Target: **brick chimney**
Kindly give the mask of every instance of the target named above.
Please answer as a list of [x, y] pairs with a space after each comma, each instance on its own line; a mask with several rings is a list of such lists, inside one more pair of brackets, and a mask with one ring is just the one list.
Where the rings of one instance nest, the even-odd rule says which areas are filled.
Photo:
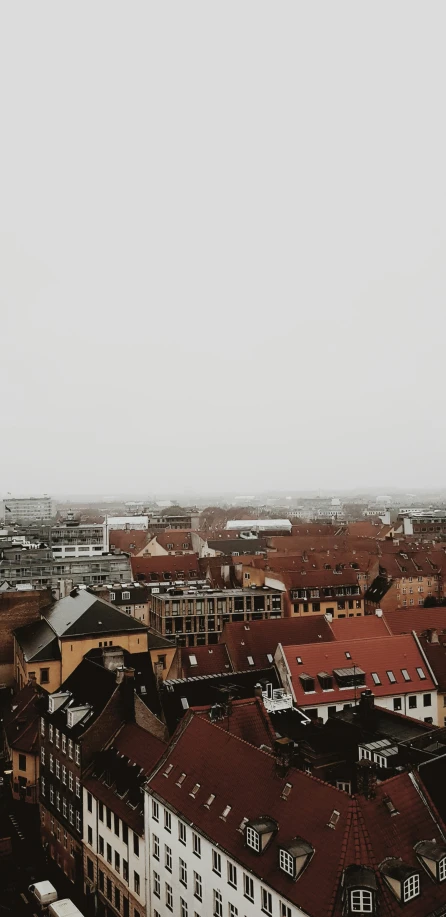
[[359, 703], [357, 709], [360, 721], [363, 726], [367, 728], [373, 728], [376, 718], [376, 714], [374, 700], [375, 702], [374, 694], [369, 688], [361, 692]]

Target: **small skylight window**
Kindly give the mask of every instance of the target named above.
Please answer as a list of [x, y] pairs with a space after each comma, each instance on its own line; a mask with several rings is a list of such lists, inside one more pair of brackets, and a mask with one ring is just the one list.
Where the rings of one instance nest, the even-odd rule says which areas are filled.
[[338, 810], [334, 809], [331, 815], [328, 823], [328, 827], [335, 829], [340, 817], [340, 813]]
[[147, 689], [145, 685], [141, 685], [140, 690], [143, 695], [147, 694]]
[[267, 654], [267, 659], [269, 663], [273, 663], [273, 656], [271, 654]]
[[345, 657], [348, 659], [351, 659], [351, 655], [350, 652], [346, 651], [345, 653]]
[[247, 657], [248, 663], [251, 666], [255, 665], [254, 664], [254, 660], [252, 656], [249, 656]]
[[401, 670], [404, 680], [407, 682], [411, 680], [410, 676], [406, 668], [401, 669]]
[[210, 794], [204, 806], [209, 809], [211, 805], [215, 799], [215, 794]]
[[200, 788], [200, 784], [198, 783], [196, 784], [195, 784], [192, 790], [189, 795], [194, 799], [197, 793]]
[[281, 798], [285, 800], [287, 799], [290, 794], [292, 788], [292, 784], [288, 783], [286, 783], [282, 791]]
[[181, 786], [183, 783], [186, 777], [186, 773], [182, 773], [178, 779], [177, 783], [176, 784], [177, 786]]
[[296, 659], [297, 662], [300, 666], [302, 663], [302, 658], [299, 656], [297, 656]]
[[228, 805], [224, 808], [222, 815], [221, 813], [220, 818], [225, 821], [230, 812], [232, 807]]
[[181, 699], [181, 703], [184, 710], [190, 709], [189, 708], [189, 703], [186, 697], [182, 697]]
[[425, 680], [426, 678], [426, 676], [422, 667], [417, 667], [416, 670], [420, 680]]
[[170, 774], [173, 769], [173, 764], [169, 764], [163, 774], [163, 776], [167, 778]]
[[390, 683], [392, 683], [392, 684], [396, 682], [396, 678], [392, 670], [387, 670], [386, 673], [388, 677]]
[[247, 823], [249, 819], [247, 818], [249, 817], [244, 817], [241, 822], [237, 830], [242, 833], [244, 833], [244, 830]]
[[198, 664], [196, 655], [192, 654], [190, 655], [189, 656], [189, 661], [191, 666], [195, 666]]
[[372, 672], [371, 675], [375, 685], [381, 685], [381, 681], [379, 676], [378, 673], [374, 672]]

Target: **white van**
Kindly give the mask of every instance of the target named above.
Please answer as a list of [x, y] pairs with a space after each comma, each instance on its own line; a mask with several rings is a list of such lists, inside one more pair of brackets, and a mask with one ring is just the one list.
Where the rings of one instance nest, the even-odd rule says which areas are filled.
[[81, 912], [71, 900], [65, 898], [55, 902], [56, 903], [51, 904], [48, 910], [48, 917], [83, 917]]
[[47, 880], [30, 885], [28, 890], [35, 898], [41, 908], [46, 908], [53, 902], [57, 901], [58, 893], [52, 884]]

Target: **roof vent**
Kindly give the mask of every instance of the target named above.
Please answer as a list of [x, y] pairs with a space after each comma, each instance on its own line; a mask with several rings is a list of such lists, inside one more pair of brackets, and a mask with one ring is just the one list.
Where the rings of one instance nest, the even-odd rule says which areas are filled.
[[208, 810], [215, 799], [215, 794], [210, 794], [210, 795], [207, 800], [205, 804], [204, 802], [204, 808], [205, 806]]
[[386, 796], [383, 796], [383, 802], [391, 816], [396, 816], [394, 815], [400, 814], [399, 813], [397, 809], [388, 795], [384, 795]]
[[186, 777], [186, 773], [182, 773], [178, 779], [178, 780], [176, 783], [177, 786], [181, 787]]
[[226, 819], [230, 812], [232, 807], [228, 805], [224, 808], [224, 809], [222, 814], [219, 816], [221, 820], [226, 821]]
[[339, 820], [340, 816], [340, 812], [338, 810], [334, 809], [327, 824], [327, 826], [331, 828], [331, 829], [335, 829]]
[[195, 799], [197, 793], [200, 788], [200, 784], [198, 783], [196, 783], [193, 788], [189, 795], [193, 798]]
[[249, 820], [249, 818], [248, 817], [244, 817], [241, 822], [237, 830], [241, 833], [243, 834], [247, 823]]
[[168, 764], [168, 765], [164, 773], [163, 772], [163, 776], [167, 778], [170, 774], [173, 769], [173, 764]]
[[290, 794], [292, 788], [292, 784], [288, 783], [286, 783], [282, 791], [281, 796], [282, 800], [287, 800]]

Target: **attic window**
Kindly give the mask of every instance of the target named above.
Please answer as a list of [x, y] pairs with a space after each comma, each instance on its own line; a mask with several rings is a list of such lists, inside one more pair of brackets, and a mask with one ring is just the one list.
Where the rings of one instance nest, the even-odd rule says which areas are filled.
[[246, 840], [247, 846], [256, 851], [256, 852], [260, 852], [260, 837], [257, 831], [250, 827], [246, 827]]
[[128, 591], [123, 591], [122, 594], [122, 599], [123, 601], [130, 600], [130, 592]]
[[225, 821], [230, 812], [232, 807], [229, 805], [227, 805], [224, 809], [222, 815], [221, 813], [220, 818], [224, 821]]
[[191, 666], [195, 666], [198, 664], [196, 655], [194, 654], [190, 655], [189, 656], [189, 661]]
[[252, 666], [254, 665], [254, 661], [253, 657], [249, 655], [247, 658], [248, 662], [249, 665]]
[[215, 794], [210, 794], [204, 806], [209, 809], [211, 805], [215, 799]]
[[309, 675], [303, 672], [299, 677], [304, 691], [304, 693], [311, 693], [315, 691], [314, 678]]
[[390, 683], [392, 683], [392, 684], [396, 682], [396, 678], [392, 670], [387, 670], [386, 673], [388, 677]]
[[294, 877], [295, 872], [294, 859], [289, 852], [283, 849], [280, 849], [279, 854], [279, 865], [282, 870], [287, 873], [291, 876]]
[[376, 672], [372, 672], [371, 675], [375, 685], [381, 685], [381, 681], [379, 676]]
[[327, 673], [323, 672], [319, 672], [317, 676], [321, 687], [323, 691], [333, 690], [333, 677]]
[[407, 682], [411, 680], [410, 676], [407, 670], [408, 669], [403, 668], [402, 670], [401, 668], [401, 672], [405, 681]]
[[282, 791], [281, 798], [285, 800], [287, 799], [290, 794], [292, 788], [292, 784], [288, 783], [286, 783]]
[[173, 764], [169, 764], [163, 774], [163, 776], [167, 778], [170, 774], [173, 769]]
[[273, 819], [268, 816], [262, 816], [258, 818], [251, 820], [246, 823], [245, 834], [246, 845], [252, 850], [258, 853], [262, 853], [268, 846], [273, 837], [277, 832], [278, 828], [277, 824]]
[[350, 652], [346, 651], [345, 653], [345, 657], [348, 659], [351, 659], [351, 655]]
[[272, 664], [273, 662], [273, 656], [271, 654], [267, 654], [267, 658], [268, 662]]
[[196, 783], [193, 788], [189, 795], [193, 798], [195, 799], [197, 793], [200, 788], [200, 784], [198, 783]]
[[186, 773], [182, 773], [176, 783], [177, 786], [181, 787], [186, 777]]
[[297, 662], [300, 666], [302, 663], [302, 658], [299, 656], [297, 656], [296, 659]]
[[426, 676], [422, 667], [417, 667], [416, 670], [420, 680], [425, 680], [426, 678]]
[[327, 826], [333, 829], [335, 829], [339, 820], [340, 816], [340, 812], [338, 810], [334, 809], [327, 824]]
[[314, 852], [314, 848], [301, 837], [295, 837], [291, 842], [279, 848], [279, 868], [294, 879], [301, 873], [311, 858]]
[[182, 697], [181, 699], [181, 703], [184, 710], [187, 710], [189, 707], [189, 703], [186, 697]]
[[416, 897], [420, 894], [420, 878], [419, 874], [414, 874], [406, 879], [403, 884], [403, 898], [404, 902], [411, 900]]

